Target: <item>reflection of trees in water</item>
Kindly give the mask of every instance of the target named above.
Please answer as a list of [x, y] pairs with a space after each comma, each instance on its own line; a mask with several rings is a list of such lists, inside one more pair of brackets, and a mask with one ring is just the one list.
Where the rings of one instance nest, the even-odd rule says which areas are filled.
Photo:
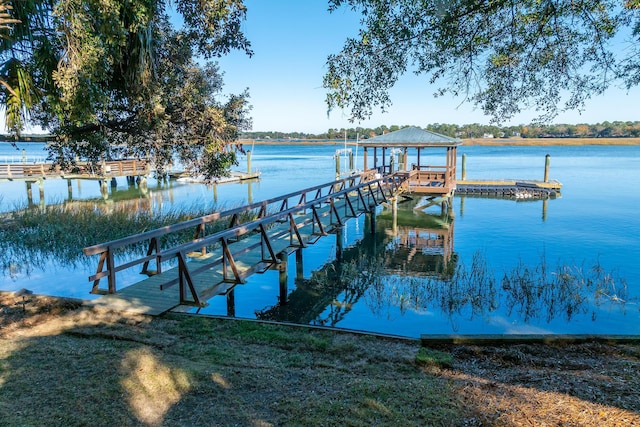
[[399, 209], [395, 220], [387, 211], [378, 215], [375, 234], [366, 234], [361, 241], [343, 251], [339, 259], [314, 272], [310, 278], [297, 281], [297, 288], [290, 294], [287, 302], [256, 312], [257, 318], [335, 326], [348, 314], [355, 303], [366, 304], [373, 317], [392, 320], [411, 312], [432, 314], [447, 319], [456, 331], [460, 322], [488, 319], [500, 310], [502, 316], [516, 316], [523, 322], [564, 320], [570, 321], [591, 311], [593, 321], [598, 316], [595, 308], [608, 303], [624, 308], [629, 304], [625, 281], [608, 273], [599, 265], [586, 269], [567, 265], [549, 266], [544, 258], [536, 265], [526, 265], [521, 262], [497, 276], [491, 269], [483, 253], [477, 251], [466, 265], [453, 250], [454, 220], [441, 216], [415, 212], [410, 202], [405, 209]]
[[[502, 288], [505, 294], [505, 302], [508, 313], [517, 312], [525, 322], [534, 319], [540, 319], [545, 318], [547, 322], [563, 316], [566, 321], [571, 321], [575, 315], [588, 313], [590, 306], [601, 306], [608, 303], [615, 303], [624, 309], [629, 295], [625, 278], [617, 278], [612, 274], [605, 271], [599, 263], [588, 269], [563, 265], [550, 272], [544, 257], [537, 266], [533, 267], [528, 266], [521, 262], [504, 276], [502, 283]], [[594, 310], [592, 314], [593, 321], [597, 317]]]
[[478, 253], [473, 256], [470, 268], [461, 263], [456, 267], [452, 275], [413, 276], [396, 274], [387, 276], [374, 287], [367, 290], [364, 299], [374, 315], [381, 317], [392, 318], [392, 312], [397, 309], [400, 315], [404, 315], [408, 311], [424, 312], [436, 309], [447, 315], [453, 324], [455, 316], [468, 316], [469, 320], [495, 310], [498, 306], [497, 293], [494, 276], [488, 270], [485, 259]]
[[[528, 266], [521, 262], [515, 267], [504, 274], [501, 286], [487, 266], [484, 256], [479, 252], [474, 255], [470, 267], [460, 261], [451, 279], [443, 276], [414, 277], [395, 274], [386, 276], [372, 284], [363, 297], [373, 314], [379, 317], [392, 318], [396, 312], [399, 316], [411, 311], [420, 312], [439, 311], [448, 318], [456, 331], [458, 320], [464, 319], [468, 321], [485, 317], [499, 309], [502, 304], [509, 315], [517, 313], [524, 322], [543, 319], [549, 322], [559, 318], [570, 321], [578, 314], [587, 314], [590, 309], [608, 304], [614, 304], [625, 309], [626, 304], [637, 304], [629, 299], [626, 281], [607, 272], [598, 264], [589, 269], [560, 265], [551, 270], [543, 258], [537, 266]], [[591, 317], [596, 321], [597, 314], [593, 309]]]

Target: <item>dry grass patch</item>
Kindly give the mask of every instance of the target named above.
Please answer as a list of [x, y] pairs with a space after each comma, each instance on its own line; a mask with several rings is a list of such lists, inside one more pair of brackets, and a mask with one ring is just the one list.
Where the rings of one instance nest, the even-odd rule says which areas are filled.
[[359, 426], [580, 425], [612, 426], [640, 424], [639, 345], [605, 345], [478, 347], [457, 345], [432, 349], [420, 348], [418, 341], [387, 339], [303, 328], [175, 315], [154, 318], [102, 311], [82, 306], [76, 301], [33, 297], [23, 312], [10, 293], [0, 293], [0, 426], [72, 425], [175, 426], [189, 425], [296, 426], [335, 425]]

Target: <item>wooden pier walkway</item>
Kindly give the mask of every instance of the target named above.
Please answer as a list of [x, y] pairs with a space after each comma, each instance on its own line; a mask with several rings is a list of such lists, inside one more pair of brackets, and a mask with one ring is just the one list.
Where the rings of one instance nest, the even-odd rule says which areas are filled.
[[[92, 293], [105, 294], [89, 303], [93, 305], [153, 315], [157, 315], [181, 305], [204, 306], [207, 299], [217, 295], [224, 295], [251, 275], [277, 266], [284, 255], [313, 243], [336, 228], [342, 226], [345, 220], [373, 210], [375, 206], [387, 201], [399, 192], [403, 178], [394, 175], [376, 178], [374, 171], [288, 194], [277, 198], [198, 218], [170, 226], [83, 249], [86, 256], [99, 256], [97, 272], [88, 279], [93, 282]], [[149, 274], [148, 278], [121, 289], [117, 288], [116, 273], [142, 264], [142, 273]], [[141, 245], [147, 246], [146, 255], [116, 256]], [[106, 278], [109, 286], [105, 289], [100, 288], [100, 280]], [[161, 247], [165, 241], [178, 242]], [[155, 270], [150, 269], [150, 264], [155, 264]], [[191, 237], [184, 239], [185, 233]]]

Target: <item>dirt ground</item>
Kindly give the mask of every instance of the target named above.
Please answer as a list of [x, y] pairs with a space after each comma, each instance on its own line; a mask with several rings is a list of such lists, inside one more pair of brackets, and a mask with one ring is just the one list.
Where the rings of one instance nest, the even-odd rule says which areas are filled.
[[[640, 426], [640, 343], [595, 343], [542, 345], [523, 344], [503, 346], [448, 345], [435, 348], [438, 353], [452, 356], [447, 361], [416, 366], [422, 376], [428, 376], [449, 387], [447, 401], [458, 415], [448, 422], [438, 421], [437, 425], [557, 426]], [[40, 296], [17, 297], [12, 293], [0, 293], [0, 344], [9, 345], [34, 333], [49, 334], [63, 333], [71, 324], [76, 326], [76, 334], [92, 334], [90, 329], [78, 329], [79, 324], [110, 322], [110, 315], [89, 314], [80, 301]], [[366, 345], [378, 355], [373, 360], [382, 360], [386, 363], [405, 363], [407, 359], [411, 360], [419, 344], [415, 342], [402, 342], [358, 336], [347, 339], [359, 340], [359, 345]], [[122, 328], [137, 328], [143, 322], [150, 331], [143, 337], [158, 348], [168, 348], [167, 324], [159, 320], [154, 331], [155, 319], [130, 319], [119, 321]], [[128, 339], [127, 333], [109, 331], [119, 339], [143, 340], [132, 333]], [[0, 396], [3, 389], [3, 366], [7, 367], [0, 356]], [[407, 425], [433, 425], [428, 421], [420, 422], [408, 422]], [[383, 357], [385, 346], [389, 347], [388, 355]], [[259, 425], [287, 425], [276, 422]], [[171, 424], [149, 422], [144, 425]], [[394, 425], [389, 420], [379, 425]], [[0, 415], [3, 409], [3, 403], [0, 397]], [[349, 425], [367, 425], [353, 421]], [[289, 383], [285, 382], [282, 387], [294, 387]], [[355, 361], [355, 367], [363, 364]]]

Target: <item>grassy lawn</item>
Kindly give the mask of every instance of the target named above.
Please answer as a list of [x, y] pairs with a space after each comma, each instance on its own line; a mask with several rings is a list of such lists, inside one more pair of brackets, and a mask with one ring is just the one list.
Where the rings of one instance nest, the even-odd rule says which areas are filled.
[[640, 345], [603, 345], [479, 347], [464, 345], [425, 349], [416, 340], [399, 340], [308, 328], [170, 314], [155, 318], [89, 309], [77, 301], [33, 296], [24, 311], [12, 293], [0, 293], [0, 426], [78, 425], [161, 426], [209, 425], [232, 426], [379, 426], [570, 425], [633, 425], [640, 422], [639, 383]]

